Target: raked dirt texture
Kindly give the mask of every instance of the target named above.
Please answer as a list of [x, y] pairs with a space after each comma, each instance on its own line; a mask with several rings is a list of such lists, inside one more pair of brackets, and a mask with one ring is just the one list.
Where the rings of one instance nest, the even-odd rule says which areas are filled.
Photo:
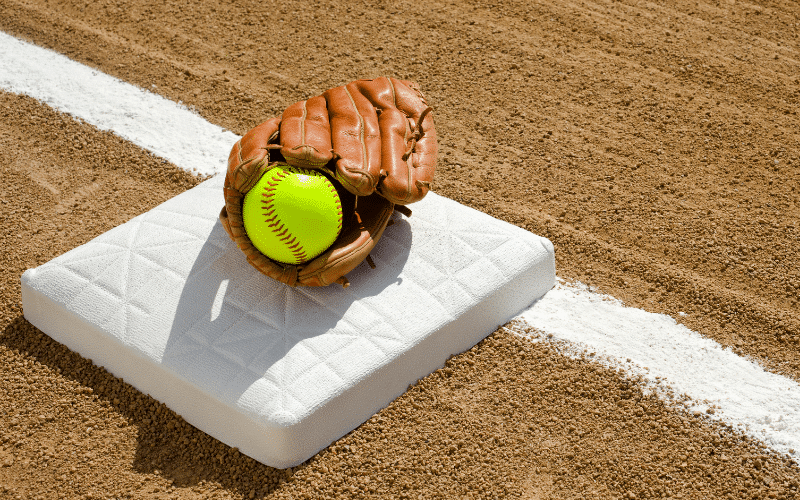
[[[586, 283], [635, 307], [665, 314], [778, 375], [800, 382], [800, 118], [800, 8], [796, 2], [521, 2], [269, 3], [0, 0], [0, 29], [189, 107], [207, 120], [239, 135], [293, 103], [354, 79], [388, 75], [417, 80], [434, 108], [441, 156], [434, 187], [438, 193], [553, 240], [560, 278]], [[120, 138], [55, 111], [29, 97], [0, 92], [0, 421], [0, 498], [144, 498], [794, 498], [800, 493], [799, 465], [731, 428], [650, 393], [640, 381], [588, 357], [568, 356], [560, 342], [531, 342], [503, 328], [419, 383], [371, 419], [296, 469], [268, 469], [189, 426], [167, 408], [44, 336], [22, 318], [19, 275], [194, 186], [200, 180]]]

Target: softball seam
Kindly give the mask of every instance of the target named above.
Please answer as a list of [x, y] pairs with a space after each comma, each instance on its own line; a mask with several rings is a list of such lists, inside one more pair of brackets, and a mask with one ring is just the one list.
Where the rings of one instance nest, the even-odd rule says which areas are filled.
[[[274, 168], [270, 173], [271, 177], [267, 182], [267, 187], [262, 194], [262, 206], [267, 225], [275, 235], [287, 248], [298, 263], [304, 263], [308, 258], [307, 254], [304, 248], [293, 234], [284, 225], [278, 218], [276, 213], [276, 209], [273, 204], [278, 184], [292, 173], [296, 173], [306, 175], [315, 175], [315, 173], [306, 169], [295, 167]], [[335, 196], [337, 210], [339, 219], [338, 222], [341, 228], [343, 217], [341, 201], [335, 188], [331, 183], [331, 191]]]

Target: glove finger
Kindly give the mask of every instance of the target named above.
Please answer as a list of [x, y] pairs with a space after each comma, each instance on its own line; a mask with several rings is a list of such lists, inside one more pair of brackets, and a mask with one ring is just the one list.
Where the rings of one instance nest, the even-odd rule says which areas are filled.
[[333, 157], [331, 141], [331, 132], [326, 100], [321, 96], [317, 96], [305, 101], [301, 101], [289, 107], [284, 111], [280, 125], [280, 133], [281, 153], [288, 164], [298, 167], [315, 169], [325, 166]]
[[412, 176], [415, 184], [420, 190], [421, 196], [412, 201], [420, 200], [428, 190], [434, 176], [437, 162], [438, 150], [437, 137], [434, 123], [433, 114], [422, 93], [414, 82], [391, 79], [396, 83], [397, 107], [408, 116], [410, 126], [412, 126], [412, 143], [406, 153], [410, 155], [411, 163], [413, 167]]
[[378, 123], [380, 132], [381, 148], [381, 171], [377, 188], [382, 196], [394, 203], [404, 204], [411, 196], [412, 187], [416, 191], [411, 174], [412, 169], [410, 163], [407, 164], [404, 155], [411, 134], [406, 115], [395, 106], [395, 89], [391, 81], [385, 77], [372, 80], [361, 80], [354, 83], [360, 93], [366, 97], [374, 108], [378, 110]]
[[336, 179], [350, 192], [358, 196], [367, 196], [373, 193], [380, 177], [381, 147], [377, 113], [374, 106], [359, 90], [355, 81], [347, 85], [328, 90], [323, 94], [327, 102], [330, 119], [333, 149], [339, 158], [336, 165]]
[[406, 204], [412, 201], [417, 193], [417, 189], [413, 176], [414, 170], [410, 159], [405, 156], [407, 145], [412, 133], [405, 115], [393, 106], [386, 109], [381, 113], [379, 123], [381, 131], [382, 146], [381, 165], [383, 170], [382, 177], [377, 189], [382, 196], [393, 203], [400, 204]]
[[377, 189], [381, 195], [396, 204], [405, 205], [422, 199], [427, 193], [435, 171], [437, 148], [432, 116], [423, 96], [412, 82], [383, 77], [373, 80], [364, 80], [356, 82], [363, 93], [379, 111], [379, 123], [381, 134], [381, 166], [383, 170]]
[[404, 139], [405, 150], [399, 157], [395, 156], [395, 162], [384, 164], [387, 174], [380, 187], [381, 194], [397, 204], [405, 205], [422, 199], [427, 193], [434, 176], [438, 149], [435, 129], [431, 109], [426, 102], [424, 96], [413, 82], [388, 78], [394, 90], [394, 108], [406, 117], [408, 134]]
[[276, 140], [279, 131], [280, 119], [272, 118], [250, 130], [233, 146], [228, 159], [228, 170], [226, 180], [227, 185], [243, 194], [249, 191], [260, 177], [269, 160], [269, 150], [275, 148], [271, 141]]

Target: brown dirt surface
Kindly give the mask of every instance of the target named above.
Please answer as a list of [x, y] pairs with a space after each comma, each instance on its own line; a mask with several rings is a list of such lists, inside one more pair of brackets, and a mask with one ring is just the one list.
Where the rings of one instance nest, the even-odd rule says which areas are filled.
[[[800, 121], [796, 113], [800, 95], [800, 7], [795, 1], [678, 1], [662, 4], [621, 1], [400, 2], [381, 6], [357, 2], [220, 3], [203, 0], [190, 4], [141, 0], [1, 0], [0, 29], [192, 107], [209, 120], [240, 134], [296, 101], [357, 78], [391, 75], [417, 81], [434, 107], [441, 154], [435, 191], [554, 240], [560, 277], [587, 282], [635, 307], [664, 313], [775, 372], [800, 380]], [[800, 467], [730, 429], [653, 398], [639, 382], [587, 359], [569, 359], [553, 343], [530, 343], [502, 329], [420, 382], [384, 410], [298, 468], [282, 471], [263, 466], [196, 430], [164, 406], [44, 336], [22, 318], [19, 275], [196, 184], [198, 180], [123, 141], [23, 97], [0, 93], [1, 218], [0, 280], [0, 498], [796, 498]]]

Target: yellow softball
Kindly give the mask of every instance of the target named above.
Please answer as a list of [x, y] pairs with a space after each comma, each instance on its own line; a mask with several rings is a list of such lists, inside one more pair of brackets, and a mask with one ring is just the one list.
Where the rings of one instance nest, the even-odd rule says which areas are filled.
[[333, 184], [322, 173], [312, 170], [285, 165], [278, 165], [264, 173], [258, 182], [245, 196], [243, 207], [243, 219], [245, 230], [255, 247], [270, 259], [287, 264], [301, 264], [318, 256], [331, 246], [338, 236], [342, 227], [342, 209], [340, 197]]

